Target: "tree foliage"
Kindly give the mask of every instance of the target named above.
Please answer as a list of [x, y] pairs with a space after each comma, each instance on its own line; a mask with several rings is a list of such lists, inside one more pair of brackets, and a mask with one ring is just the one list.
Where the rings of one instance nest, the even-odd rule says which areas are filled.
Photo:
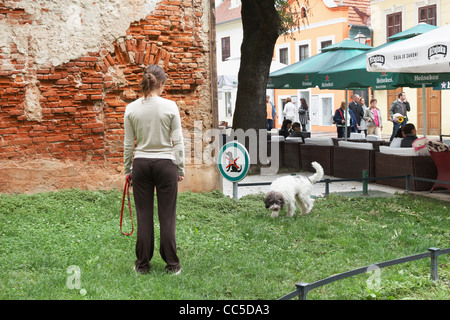
[[304, 1], [296, 0], [275, 0], [275, 7], [281, 19], [281, 27], [279, 31], [279, 35], [286, 35], [290, 30], [294, 28], [298, 28], [302, 25], [308, 25], [308, 16], [310, 16], [310, 5], [309, 0], [302, 0]]

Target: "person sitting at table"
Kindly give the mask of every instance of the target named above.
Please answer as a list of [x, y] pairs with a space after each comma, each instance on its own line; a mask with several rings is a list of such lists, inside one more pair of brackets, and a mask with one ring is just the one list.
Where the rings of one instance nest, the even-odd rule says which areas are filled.
[[290, 137], [300, 137], [302, 136], [301, 131], [301, 127], [300, 123], [296, 122], [294, 122], [291, 127], [293, 131], [292, 132], [289, 136]]
[[403, 135], [403, 131], [401, 130], [397, 130], [397, 131], [389, 145], [391, 147], [400, 148], [401, 146], [401, 141], [402, 141], [404, 136]]
[[302, 126], [300, 123], [296, 122], [295, 121], [292, 125], [292, 132], [289, 136], [290, 139], [291, 137], [296, 138], [301, 137], [304, 144], [305, 140], [305, 132], [302, 132]]
[[415, 126], [411, 123], [408, 123], [401, 129], [404, 137], [402, 141], [400, 147], [405, 148], [410, 148], [412, 147], [412, 143], [418, 138], [416, 134], [416, 130]]
[[281, 129], [279, 131], [279, 135], [284, 136], [284, 138], [285, 138], [289, 137], [290, 133], [290, 129], [292, 125], [292, 121], [288, 119], [287, 119], [283, 121]]

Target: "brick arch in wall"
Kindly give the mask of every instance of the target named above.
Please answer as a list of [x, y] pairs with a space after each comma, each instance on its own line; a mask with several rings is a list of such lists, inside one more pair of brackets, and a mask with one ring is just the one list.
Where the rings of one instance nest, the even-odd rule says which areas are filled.
[[[108, 53], [96, 63], [94, 67], [95, 71], [103, 74], [103, 96], [98, 108], [102, 115], [104, 123], [104, 148], [109, 160], [109, 161], [121, 163], [121, 158], [123, 150], [123, 114], [127, 104], [138, 98], [140, 91], [140, 84], [145, 67], [152, 64], [160, 65], [167, 72], [168, 70], [171, 54], [156, 44], [145, 40], [138, 40], [134, 38], [125, 37], [117, 40], [113, 43], [114, 52]], [[183, 88], [190, 90], [191, 86]], [[172, 84], [172, 82], [169, 78], [168, 82]]]
[[195, 121], [202, 120], [205, 127], [209, 128], [211, 111], [204, 91], [209, 79], [208, 53], [201, 36], [202, 24], [199, 14], [200, 6], [193, 0], [191, 8], [170, 6], [171, 10], [161, 10], [169, 5], [160, 3], [161, 8], [143, 20], [133, 22], [124, 36], [111, 43], [109, 51], [105, 49], [87, 54], [60, 65], [38, 64], [34, 56], [23, 54], [13, 42], [6, 52], [0, 52], [0, 62], [9, 61], [9, 69], [0, 67], [0, 160], [47, 158], [62, 160], [88, 160], [122, 164], [123, 140], [123, 114], [127, 104], [138, 97], [140, 90], [140, 82], [145, 66], [153, 63], [162, 66], [168, 75], [165, 91], [166, 97], [177, 102], [184, 127], [191, 130]]
[[[155, 44], [144, 40], [137, 40], [133, 38], [129, 39], [121, 38], [114, 43], [114, 52], [108, 54], [99, 62], [94, 65], [97, 72], [103, 72], [106, 76], [106, 90], [110, 90], [111, 80], [114, 87], [129, 87], [123, 97], [124, 100], [131, 100], [136, 98], [136, 95], [140, 88], [136, 86], [139, 85], [144, 70], [146, 66], [154, 64], [159, 65], [167, 72], [171, 55], [169, 52]], [[191, 89], [189, 86], [183, 89]], [[108, 77], [109, 74], [113, 77]]]

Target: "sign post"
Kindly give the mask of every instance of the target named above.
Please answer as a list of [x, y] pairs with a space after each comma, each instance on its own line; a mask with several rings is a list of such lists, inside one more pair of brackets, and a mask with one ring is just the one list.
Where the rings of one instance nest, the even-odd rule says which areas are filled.
[[223, 146], [219, 153], [218, 158], [218, 166], [219, 170], [223, 177], [233, 183], [233, 197], [236, 202], [238, 201], [238, 182], [244, 179], [248, 172], [250, 164], [250, 158], [248, 152], [244, 146], [240, 143], [236, 141], [230, 141]]

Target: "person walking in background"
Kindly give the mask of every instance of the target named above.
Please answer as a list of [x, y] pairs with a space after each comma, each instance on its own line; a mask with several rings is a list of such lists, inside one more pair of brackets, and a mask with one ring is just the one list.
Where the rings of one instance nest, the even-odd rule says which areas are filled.
[[358, 94], [354, 94], [353, 96], [353, 100], [349, 105], [349, 111], [351, 110], [354, 115], [354, 116], [356, 119], [356, 132], [361, 132], [359, 126], [360, 123], [362, 118], [363, 118], [364, 114], [361, 104], [359, 103], [360, 101], [360, 97]]
[[370, 103], [370, 107], [365, 111], [364, 116], [364, 120], [366, 121], [367, 125], [367, 134], [370, 135], [375, 135], [381, 138], [381, 132], [383, 127], [382, 124], [382, 118], [380, 110], [377, 107], [377, 100], [375, 99], [371, 99]]
[[270, 96], [266, 96], [266, 110], [267, 114], [266, 127], [267, 131], [271, 131], [274, 126], [275, 121], [276, 117], [276, 111], [275, 107], [270, 100]]
[[359, 128], [360, 132], [364, 132], [365, 136], [367, 136], [367, 124], [364, 118], [364, 114], [365, 112], [368, 108], [366, 105], [364, 97], [361, 97], [359, 102], [362, 108], [363, 112], [363, 116], [362, 116], [359, 124]]
[[285, 120], [290, 120], [291, 122], [291, 123], [295, 121], [296, 108], [294, 104], [293, 105], [292, 100], [289, 96], [287, 99], [286, 97], [286, 103], [283, 110], [283, 114], [285, 118]]
[[165, 269], [169, 273], [179, 274], [181, 270], [180, 262], [177, 253], [175, 233], [176, 225], [176, 209], [178, 186], [178, 182], [184, 180], [184, 145], [179, 111], [175, 102], [160, 97], [163, 91], [166, 76], [162, 68], [156, 65], [151, 65], [144, 71], [141, 85], [144, 96], [129, 104], [126, 108], [124, 118], [125, 135], [124, 140], [124, 161], [125, 175], [131, 175], [133, 187], [133, 192], [137, 215], [137, 222], [136, 259], [134, 269], [139, 272], [146, 273], [150, 270], [150, 263], [154, 250], [154, 224], [153, 220], [154, 206], [154, 192], [156, 187], [156, 191], [160, 229], [160, 254], [166, 265]]
[[356, 122], [357, 124], [357, 122], [352, 110], [348, 109], [349, 116], [347, 120], [345, 115], [346, 109], [346, 105], [345, 101], [342, 101], [340, 106], [341, 107], [336, 110], [334, 115], [333, 117], [333, 121], [336, 125], [338, 138], [344, 138], [345, 136], [345, 127], [347, 127], [347, 138], [349, 137], [351, 132], [357, 132]]
[[307, 131], [307, 124], [309, 120], [309, 109], [306, 100], [303, 98], [301, 98], [300, 101], [300, 106], [298, 111], [299, 115], [299, 121], [302, 127], [302, 131]]
[[[393, 131], [389, 141], [391, 141], [396, 134], [399, 129], [399, 128], [404, 127], [407, 123], [408, 119], [407, 116], [407, 112], [409, 112], [411, 108], [409, 103], [404, 92], [400, 92], [398, 96], [398, 99], [393, 102], [389, 110], [389, 114], [391, 118], [390, 120], [393, 122]], [[403, 116], [403, 122], [399, 122], [397, 118], [394, 118], [394, 115], [398, 113]]]

